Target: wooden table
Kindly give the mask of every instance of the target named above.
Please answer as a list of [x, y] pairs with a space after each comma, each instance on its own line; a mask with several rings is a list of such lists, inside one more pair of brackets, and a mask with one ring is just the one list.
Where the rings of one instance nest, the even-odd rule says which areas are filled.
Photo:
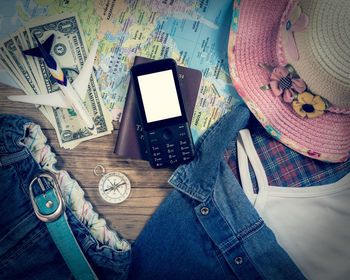
[[[34, 122], [40, 125], [44, 134], [48, 138], [48, 142], [56, 156], [57, 161], [56, 168], [67, 170], [71, 177], [77, 180], [85, 192], [85, 196], [92, 204], [94, 208], [101, 216], [105, 218], [109, 227], [116, 231], [123, 237], [132, 242], [136, 239], [145, 224], [164, 198], [172, 188], [167, 181], [174, 170], [168, 169], [164, 169], [156, 170], [151, 168], [148, 162], [144, 161], [118, 158], [113, 152], [118, 132], [119, 123], [114, 123], [114, 130], [112, 134], [82, 143], [72, 150], [61, 149], [54, 129], [49, 122], [44, 116], [34, 105], [17, 102], [13, 102], [7, 99], [7, 95], [24, 94], [22, 90], [10, 87], [0, 83], [0, 114], [18, 114], [29, 118]], [[110, 204], [104, 201], [100, 196], [98, 190], [98, 183], [101, 177], [96, 177], [93, 173], [94, 167], [98, 164], [102, 164], [105, 168], [107, 172], [118, 171], [122, 172], [128, 176], [131, 182], [132, 188], [131, 193], [128, 199], [120, 204]]]

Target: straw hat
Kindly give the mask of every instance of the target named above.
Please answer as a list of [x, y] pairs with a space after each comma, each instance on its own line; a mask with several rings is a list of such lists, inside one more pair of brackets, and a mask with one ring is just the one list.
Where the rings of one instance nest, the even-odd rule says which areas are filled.
[[242, 0], [235, 2], [233, 9], [233, 18], [230, 33], [228, 52], [231, 78], [238, 93], [259, 121], [271, 135], [289, 147], [306, 156], [329, 162], [345, 162], [350, 156], [350, 0], [298, 0]]

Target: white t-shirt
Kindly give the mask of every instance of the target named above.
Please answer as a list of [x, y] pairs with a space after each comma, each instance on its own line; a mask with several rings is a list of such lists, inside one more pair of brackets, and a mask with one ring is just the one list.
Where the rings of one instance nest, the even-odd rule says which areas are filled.
[[[265, 171], [253, 143], [249, 130], [245, 129], [239, 132], [237, 144], [237, 149], [239, 172], [243, 188], [247, 196], [267, 225], [272, 229], [279, 243], [287, 252], [302, 272], [306, 278], [318, 280], [323, 279], [350, 279], [350, 173], [335, 183], [326, 185], [300, 188], [269, 186]], [[248, 158], [252, 166], [256, 176], [259, 188], [258, 194], [254, 194], [251, 178], [249, 173]]]

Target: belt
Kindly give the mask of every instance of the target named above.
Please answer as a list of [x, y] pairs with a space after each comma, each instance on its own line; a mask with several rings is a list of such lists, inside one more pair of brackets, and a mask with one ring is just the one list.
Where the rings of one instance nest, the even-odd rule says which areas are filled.
[[[45, 223], [51, 236], [62, 256], [65, 262], [75, 278], [79, 280], [94, 279], [98, 279], [88, 262], [80, 248], [74, 236], [68, 223], [66, 214], [65, 213], [65, 204], [57, 181], [54, 175], [48, 172], [44, 172], [37, 175], [31, 182], [29, 188], [29, 192], [34, 211], [38, 218]], [[42, 193], [38, 195], [34, 195], [33, 190], [33, 185], [37, 180], [42, 191]], [[46, 178], [45, 183], [41, 178]]]

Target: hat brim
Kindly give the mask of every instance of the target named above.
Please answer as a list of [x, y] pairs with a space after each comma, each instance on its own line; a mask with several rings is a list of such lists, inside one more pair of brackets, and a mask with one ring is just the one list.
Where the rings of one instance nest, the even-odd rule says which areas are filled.
[[277, 52], [284, 52], [276, 48], [281, 18], [288, 4], [286, 0], [277, 1], [273, 0], [244, 0], [235, 2], [228, 48], [228, 54], [231, 78], [238, 93], [243, 99], [251, 111], [268, 132], [275, 138], [294, 150], [309, 157], [329, 162], [344, 162], [350, 157], [350, 115], [327, 112], [319, 117], [311, 119], [299, 117], [294, 111], [291, 105], [284, 102], [281, 97], [276, 97], [271, 90], [263, 90], [259, 87], [269, 84], [270, 73], [257, 64], [262, 63], [273, 67], [278, 66]]

